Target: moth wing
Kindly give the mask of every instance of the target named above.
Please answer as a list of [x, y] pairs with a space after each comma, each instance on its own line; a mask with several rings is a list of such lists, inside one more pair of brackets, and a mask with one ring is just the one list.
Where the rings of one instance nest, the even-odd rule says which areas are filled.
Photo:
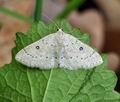
[[57, 45], [56, 44], [55, 33], [53, 34], [51, 34], [31, 44], [24, 48], [20, 51], [17, 53], [16, 58], [17, 61], [29, 67], [35, 67], [43, 69], [51, 69], [49, 68], [57, 67], [57, 65], [58, 65], [56, 60], [55, 57], [57, 56], [55, 50]]
[[67, 34], [63, 32], [63, 33], [60, 38], [63, 39], [60, 41], [64, 41], [62, 43], [63, 46], [61, 52], [60, 63], [60, 67], [64, 67], [72, 70], [75, 69], [83, 68], [85, 69], [89, 69], [94, 68], [94, 67], [99, 65], [103, 63], [103, 61], [100, 55], [96, 51], [86, 44], [85, 44], [76, 38], [69, 34]]

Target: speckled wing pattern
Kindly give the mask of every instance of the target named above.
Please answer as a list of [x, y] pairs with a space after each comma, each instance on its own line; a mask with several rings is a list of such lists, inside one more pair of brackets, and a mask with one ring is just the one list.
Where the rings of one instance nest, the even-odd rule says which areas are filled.
[[56, 45], [55, 34], [51, 34], [43, 38], [38, 41], [31, 44], [24, 48], [20, 51], [18, 52], [16, 56], [16, 60], [21, 63], [28, 66], [29, 67], [33, 67], [45, 69], [49, 69], [52, 68], [57, 67], [58, 63], [57, 65], [56, 59], [55, 59], [57, 55], [56, 56], [55, 50], [56, 52], [56, 47], [55, 47]]
[[86, 69], [90, 69], [103, 63], [103, 61], [100, 55], [93, 49], [86, 44], [85, 44], [76, 38], [71, 35], [64, 32], [60, 29], [58, 32], [51, 34], [43, 38], [38, 41], [31, 44], [24, 48], [20, 51], [17, 53], [16, 58], [17, 61], [29, 67], [35, 68], [46, 69], [56, 68], [58, 67], [62, 68], [66, 68], [70, 70], [80, 69], [81, 68]]
[[93, 68], [96, 66], [97, 66], [103, 63], [103, 61], [101, 57], [96, 51], [86, 44], [85, 44], [76, 38], [69, 34], [67, 34], [63, 32], [63, 35], [59, 35], [61, 39], [63, 46], [61, 52], [60, 67], [64, 67], [72, 70], [80, 68], [88, 69]]

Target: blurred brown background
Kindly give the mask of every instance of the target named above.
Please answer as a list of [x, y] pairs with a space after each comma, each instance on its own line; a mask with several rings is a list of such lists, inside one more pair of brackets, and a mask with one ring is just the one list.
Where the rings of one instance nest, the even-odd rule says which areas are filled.
[[[93, 44], [103, 52], [105, 52], [109, 53], [109, 61], [110, 59], [109, 66], [110, 66], [112, 70], [116, 71], [118, 78], [119, 78], [118, 83], [116, 88], [120, 93], [120, 66], [119, 61], [120, 57], [120, 1], [118, 0], [87, 0], [82, 6], [72, 12], [71, 13], [68, 18], [70, 22], [73, 26], [79, 27], [84, 31], [90, 33], [93, 38], [92, 40]], [[30, 26], [30, 24], [19, 20], [15, 18], [0, 13], [0, 63], [1, 67], [2, 65], [10, 63], [11, 59], [11, 51], [13, 47], [15, 47], [14, 41], [15, 39], [15, 33], [18, 32], [25, 32]], [[21, 14], [32, 17], [33, 15], [35, 0], [0, 0], [0, 7], [6, 7]], [[49, 21], [49, 19], [45, 18], [44, 15], [45, 14], [52, 19], [53, 19], [62, 11], [69, 1], [70, 0], [43, 0], [43, 20], [45, 21]]]

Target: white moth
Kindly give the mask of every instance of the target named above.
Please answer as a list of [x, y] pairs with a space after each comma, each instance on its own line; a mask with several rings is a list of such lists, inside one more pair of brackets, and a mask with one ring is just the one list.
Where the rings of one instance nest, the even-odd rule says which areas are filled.
[[46, 69], [57, 68], [57, 67], [62, 68], [66, 68], [72, 70], [83, 68], [84, 69], [90, 69], [103, 63], [103, 61], [100, 55], [93, 49], [86, 44], [83, 43], [79, 40], [71, 35], [64, 32], [60, 29], [59, 30], [59, 31], [55, 33], [51, 34], [39, 40], [38, 41], [31, 44], [24, 48], [20, 51], [17, 53], [16, 58], [17, 61], [29, 67], [34, 67], [42, 69]]

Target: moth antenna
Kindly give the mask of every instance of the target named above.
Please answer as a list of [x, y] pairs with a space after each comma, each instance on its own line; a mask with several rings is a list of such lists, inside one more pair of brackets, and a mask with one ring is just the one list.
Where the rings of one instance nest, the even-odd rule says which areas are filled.
[[53, 23], [54, 23], [58, 30], [61, 29], [57, 24], [57, 23], [54, 22], [50, 17], [45, 14], [42, 14], [42, 15], [52, 22]]

